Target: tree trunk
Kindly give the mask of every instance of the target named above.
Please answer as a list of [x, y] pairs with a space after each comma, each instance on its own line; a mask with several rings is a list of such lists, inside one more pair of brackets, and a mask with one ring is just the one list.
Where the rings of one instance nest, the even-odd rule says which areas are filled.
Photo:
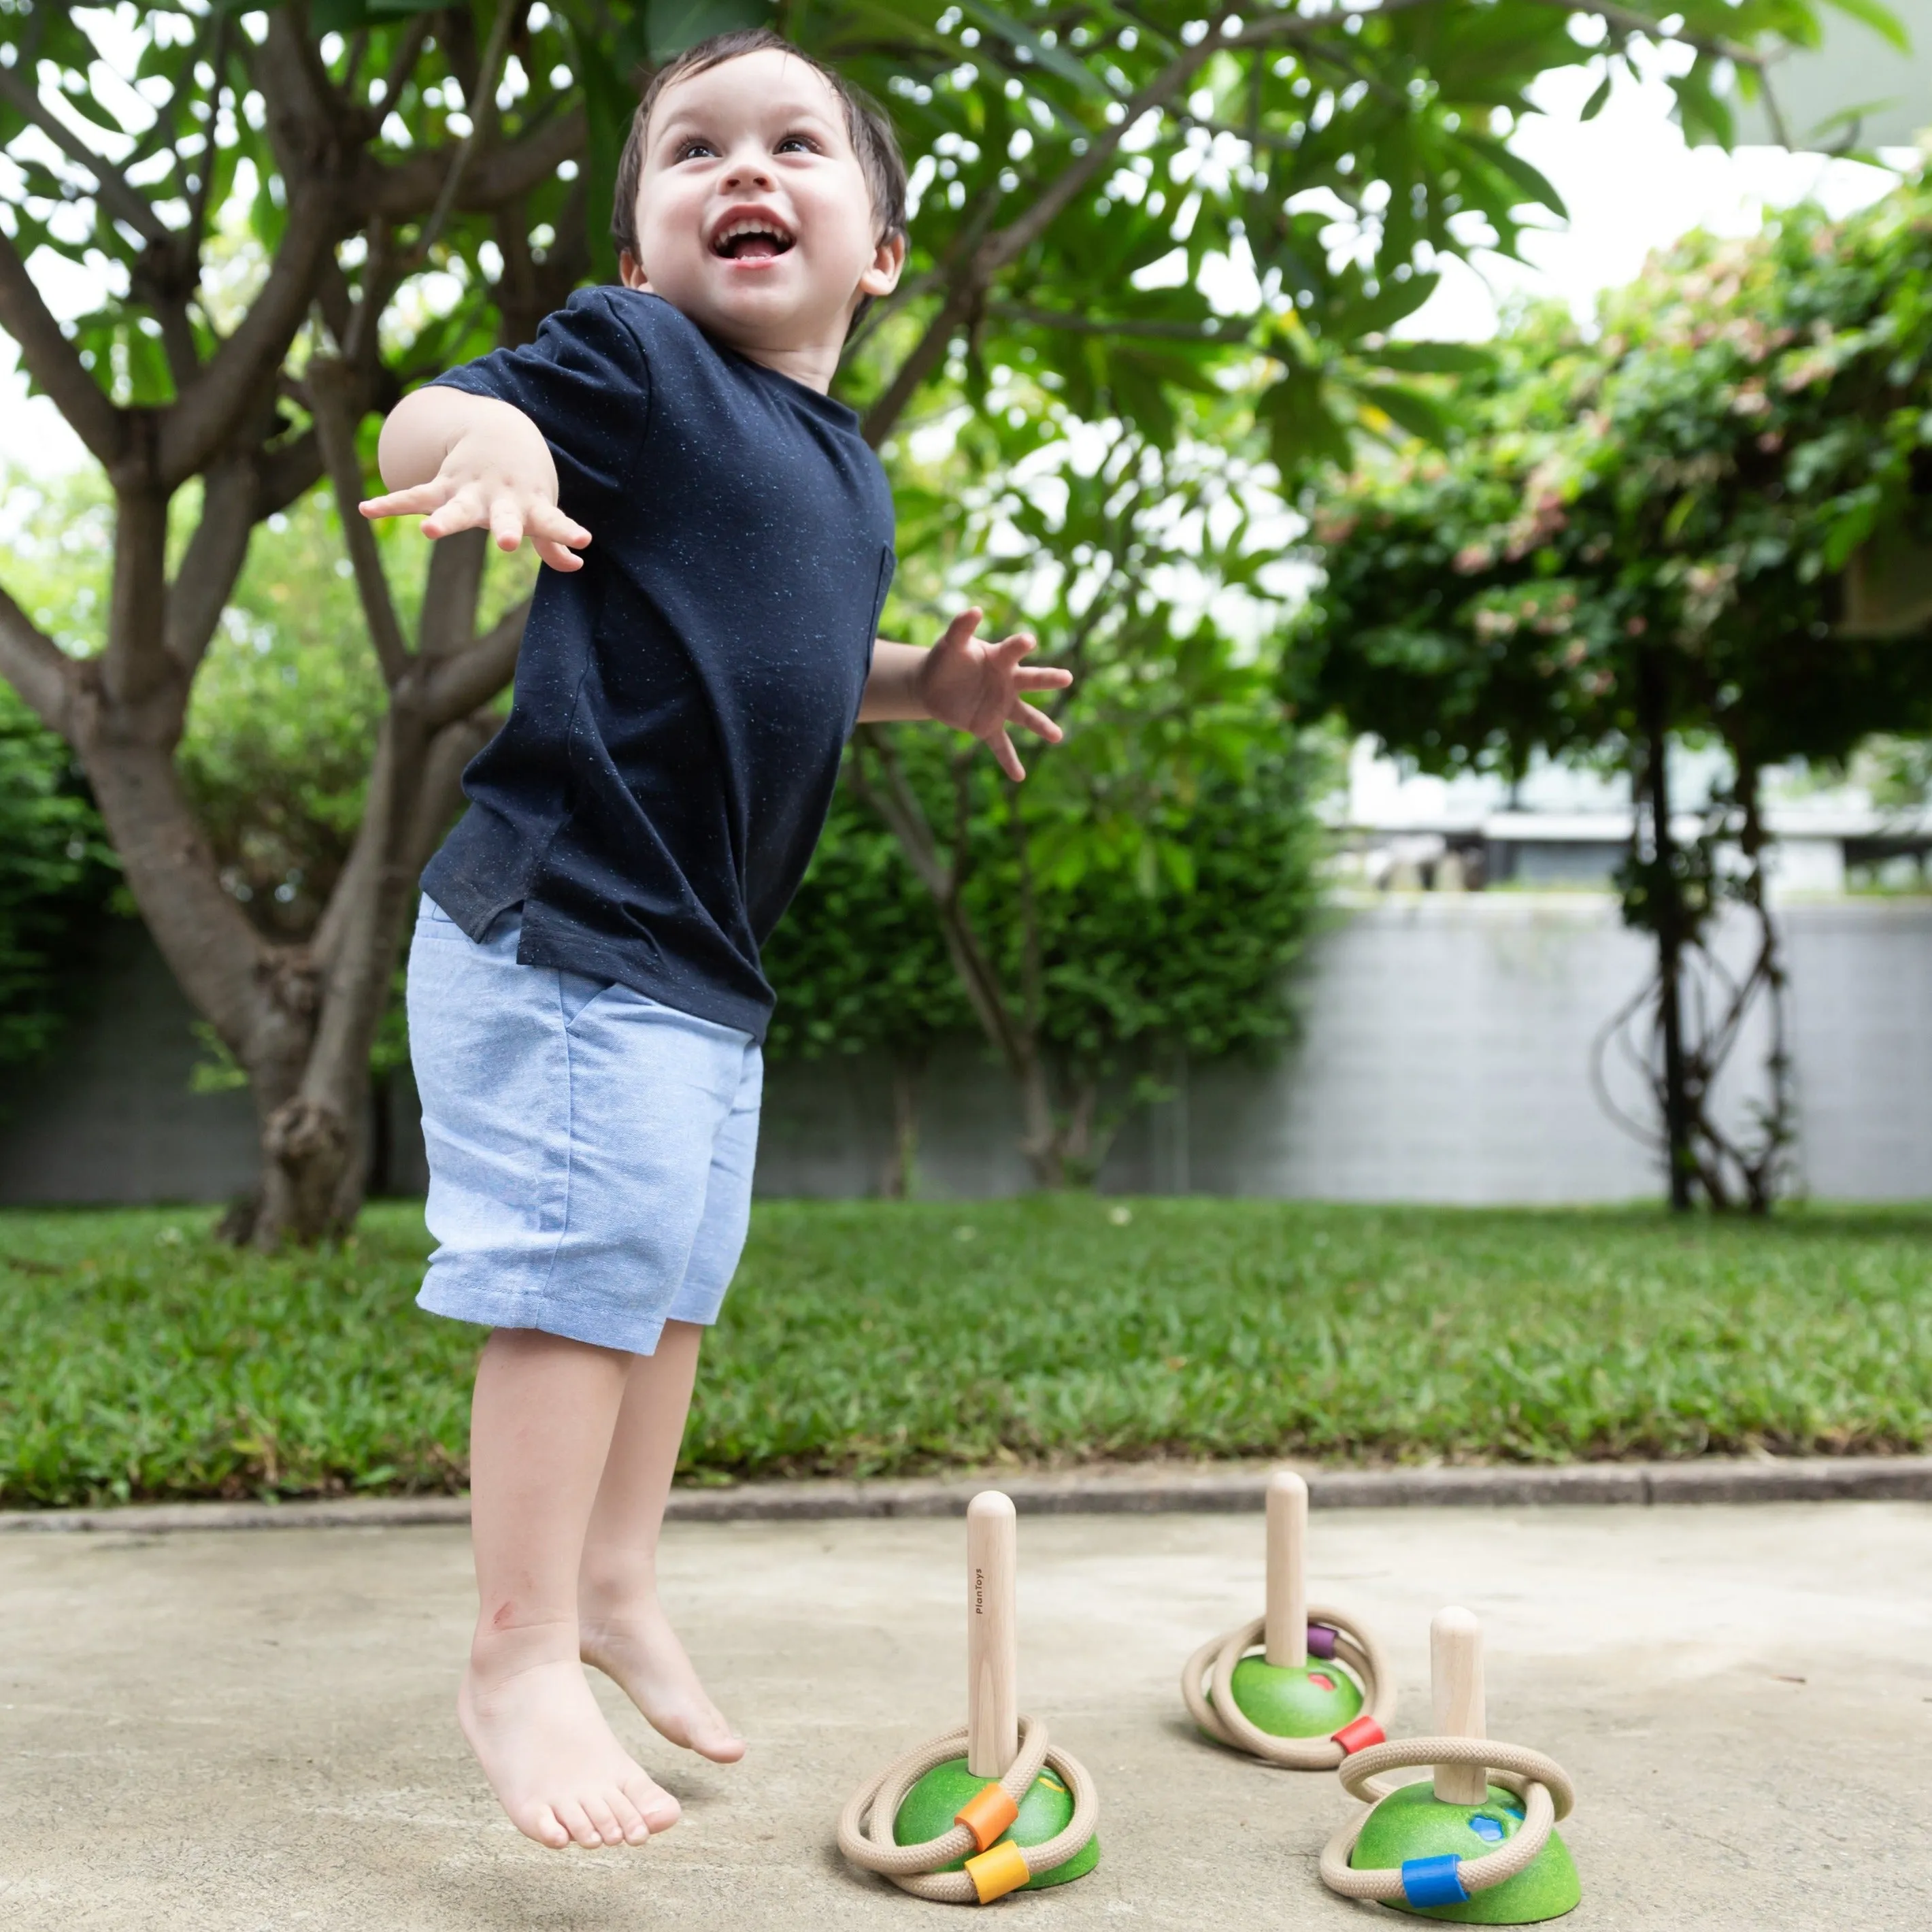
[[[862, 727], [852, 773], [855, 788], [893, 833], [916, 876], [931, 895], [949, 954], [970, 1006], [987, 1040], [1000, 1055], [1018, 1090], [1022, 1116], [1021, 1146], [1038, 1186], [1052, 1190], [1066, 1185], [1065, 1152], [1039, 1035], [1037, 998], [1026, 998], [1016, 1006], [963, 899], [964, 794], [958, 815], [963, 834], [948, 859], [888, 737], [873, 727]], [[868, 776], [864, 761], [868, 754], [878, 764], [878, 779]]]
[[923, 1054], [895, 1052], [891, 1058], [892, 1145], [881, 1174], [880, 1192], [884, 1199], [904, 1200], [911, 1198], [914, 1183], [919, 1134], [919, 1099], [925, 1061]]
[[1765, 1064], [1770, 1097], [1762, 1118], [1763, 1144], [1743, 1166], [1750, 1210], [1755, 1216], [1768, 1216], [1777, 1196], [1784, 1151], [1796, 1136], [1795, 1104], [1786, 1028], [1785, 997], [1787, 983], [1779, 933], [1768, 904], [1764, 859], [1768, 842], [1762, 821], [1760, 771], [1755, 763], [1739, 758], [1737, 792], [1742, 815], [1741, 844], [1748, 866], [1744, 897], [1759, 922], [1760, 950], [1754, 976], [1762, 982], [1768, 1002], [1772, 1037]]
[[1693, 1136], [1694, 1110], [1688, 1089], [1682, 1004], [1682, 978], [1684, 925], [1682, 881], [1671, 820], [1668, 720], [1662, 669], [1653, 656], [1645, 661], [1640, 698], [1643, 742], [1640, 807], [1647, 808], [1651, 848], [1648, 897], [1658, 959], [1658, 1016], [1664, 1057], [1663, 1096], [1670, 1203], [1673, 1212], [1688, 1212], [1693, 1205], [1692, 1186], [1698, 1170]]

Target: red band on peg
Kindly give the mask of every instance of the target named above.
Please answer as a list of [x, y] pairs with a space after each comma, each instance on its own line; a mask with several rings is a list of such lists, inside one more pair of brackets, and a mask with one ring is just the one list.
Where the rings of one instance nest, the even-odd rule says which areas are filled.
[[1352, 1755], [1370, 1747], [1387, 1741], [1384, 1731], [1372, 1716], [1364, 1714], [1332, 1734], [1332, 1740], [1341, 1746], [1346, 1755]]

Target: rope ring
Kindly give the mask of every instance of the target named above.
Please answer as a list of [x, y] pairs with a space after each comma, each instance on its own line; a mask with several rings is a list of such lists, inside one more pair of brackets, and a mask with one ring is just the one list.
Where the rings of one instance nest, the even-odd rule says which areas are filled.
[[[901, 1846], [892, 1836], [899, 1806], [914, 1784], [934, 1766], [964, 1754], [968, 1730], [963, 1725], [905, 1752], [856, 1792], [840, 1814], [837, 1833], [839, 1850], [850, 1862], [886, 1877], [908, 1893], [938, 1902], [963, 1904], [989, 1902], [970, 1872], [941, 1872], [938, 1868], [979, 1850], [973, 1832], [963, 1824], [922, 1843]], [[1094, 1834], [1099, 1818], [1099, 1795], [1091, 1776], [1076, 1757], [1052, 1745], [1046, 1724], [1022, 1715], [1018, 1753], [998, 1783], [1017, 1808], [1042, 1768], [1050, 1767], [1060, 1776], [1073, 1799], [1073, 1814], [1067, 1826], [1054, 1838], [1030, 1847], [1005, 1844], [1029, 1878], [1062, 1864], [1085, 1846]]]
[[1520, 1792], [1525, 1780], [1542, 1784], [1550, 1790], [1555, 1806], [1552, 1822], [1567, 1818], [1574, 1808], [1574, 1785], [1565, 1771], [1550, 1756], [1532, 1749], [1488, 1739], [1462, 1737], [1430, 1737], [1391, 1741], [1374, 1745], [1350, 1758], [1340, 1771], [1340, 1780], [1349, 1796], [1365, 1804], [1377, 1803], [1400, 1787], [1382, 1780], [1382, 1774], [1395, 1769], [1445, 1764], [1478, 1765], [1514, 1775], [1494, 1780]]
[[1455, 1860], [1455, 1875], [1466, 1892], [1472, 1894], [1499, 1886], [1531, 1864], [1548, 1843], [1556, 1824], [1574, 1809], [1574, 1786], [1568, 1774], [1551, 1757], [1530, 1749], [1490, 1740], [1438, 1737], [1390, 1742], [1371, 1747], [1346, 1761], [1339, 1774], [1344, 1788], [1365, 1806], [1332, 1836], [1321, 1853], [1320, 1875], [1330, 1889], [1344, 1897], [1388, 1903], [1406, 1900], [1405, 1876], [1401, 1867], [1359, 1870], [1349, 1864], [1349, 1857], [1376, 1807], [1403, 1786], [1386, 1782], [1380, 1774], [1394, 1769], [1442, 1763], [1478, 1764], [1486, 1767], [1490, 1780], [1523, 1799], [1526, 1815], [1521, 1828], [1499, 1850], [1470, 1860]]
[[[1238, 1708], [1231, 1683], [1235, 1666], [1259, 1644], [1266, 1619], [1258, 1616], [1198, 1648], [1184, 1668], [1180, 1688], [1190, 1714], [1199, 1727], [1219, 1742], [1263, 1761], [1296, 1770], [1328, 1770], [1342, 1763], [1348, 1752], [1334, 1737], [1283, 1738], [1262, 1730]], [[1365, 1714], [1384, 1733], [1394, 1720], [1396, 1703], [1394, 1676], [1382, 1649], [1370, 1633], [1341, 1612], [1324, 1606], [1310, 1606], [1306, 1619], [1335, 1632], [1334, 1656], [1358, 1678], [1364, 1695]], [[1203, 1679], [1211, 1677], [1212, 1701], [1203, 1692]]]

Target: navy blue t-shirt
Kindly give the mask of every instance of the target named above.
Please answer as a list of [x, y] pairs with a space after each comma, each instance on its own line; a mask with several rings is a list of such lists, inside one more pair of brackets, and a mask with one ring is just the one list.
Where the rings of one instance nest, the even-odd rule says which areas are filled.
[[496, 352], [439, 380], [513, 405], [533, 419], [554, 456], [562, 509], [593, 534], [579, 572], [542, 571], [521, 646], [509, 719], [464, 775], [470, 808], [422, 875], [423, 890], [474, 939], [511, 905], [524, 906], [518, 959], [624, 985], [680, 1010], [764, 1036], [773, 1004], [759, 951], [797, 886], [823, 826], [844, 744], [854, 728], [894, 562], [890, 491], [851, 410], [717, 345], [662, 298], [620, 287], [577, 293], [526, 348]]

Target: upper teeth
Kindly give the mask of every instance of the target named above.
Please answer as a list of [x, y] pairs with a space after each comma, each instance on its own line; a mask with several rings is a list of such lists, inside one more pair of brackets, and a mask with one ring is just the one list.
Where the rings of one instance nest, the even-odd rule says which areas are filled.
[[742, 219], [728, 225], [716, 238], [720, 244], [743, 235], [760, 235], [781, 242], [790, 238], [782, 230], [773, 224], [753, 219]]

